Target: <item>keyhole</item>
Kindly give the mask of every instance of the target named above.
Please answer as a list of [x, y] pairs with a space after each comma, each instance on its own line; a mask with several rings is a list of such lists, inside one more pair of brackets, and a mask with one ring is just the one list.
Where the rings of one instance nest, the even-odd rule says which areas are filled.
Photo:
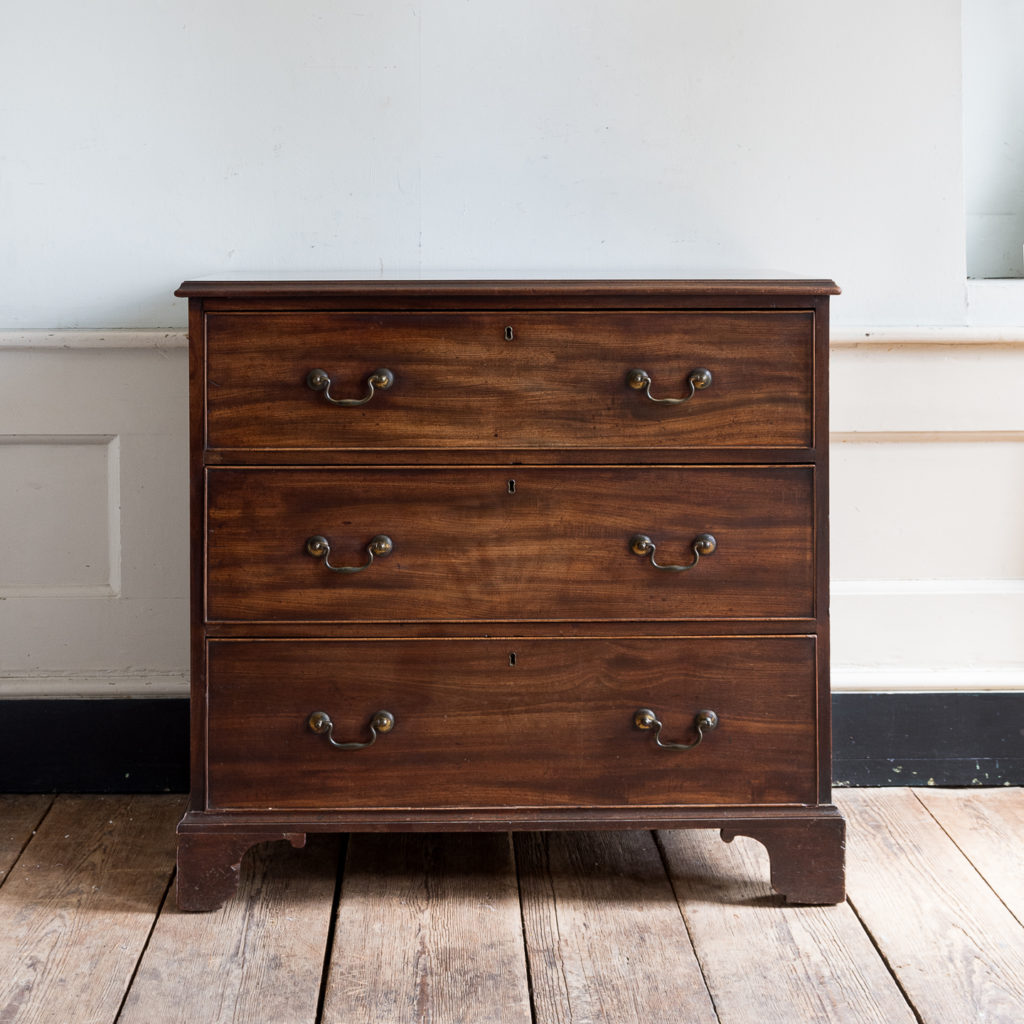
[[508, 479], [508, 494], [516, 494], [516, 483], [515, 479]]
[[515, 652], [509, 652], [509, 663], [510, 667], [515, 667], [516, 663], [517, 657]]
[[506, 341], [510, 342], [514, 340], [514, 331], [512, 326], [506, 326], [504, 332], [504, 336]]

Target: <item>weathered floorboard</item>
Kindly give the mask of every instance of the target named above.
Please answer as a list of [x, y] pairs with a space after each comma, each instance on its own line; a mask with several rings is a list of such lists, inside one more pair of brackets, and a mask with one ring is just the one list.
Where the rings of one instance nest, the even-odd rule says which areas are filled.
[[[836, 798], [849, 817], [849, 907], [794, 907], [769, 892], [766, 852], [746, 836], [724, 845], [713, 831], [658, 832], [662, 857], [649, 833], [517, 834], [519, 887], [508, 835], [364, 835], [352, 837], [325, 995], [325, 1024], [526, 1023], [532, 1020], [526, 953], [528, 948], [535, 1024], [646, 1022], [889, 1024], [1020, 1023], [1024, 1018], [1024, 930], [1019, 921], [1024, 883], [1024, 790], [841, 791]], [[313, 835], [305, 851], [281, 843], [258, 846], [244, 859], [240, 894], [217, 913], [180, 914], [167, 894], [174, 863], [174, 829], [183, 797], [0, 797], [0, 967], [0, 1023], [145, 1024], [156, 1022], [314, 1024], [328, 943], [339, 839]]]
[[518, 894], [510, 838], [507, 833], [459, 835], [352, 835], [350, 839], [324, 1005], [323, 1024], [400, 1024], [429, 1021], [433, 1024], [530, 1024], [531, 1016]]
[[31, 838], [34, 832], [53, 802], [53, 796], [31, 794], [33, 795], [10, 795], [0, 796], [0, 885]]
[[172, 875], [175, 856], [175, 825], [184, 805], [183, 797], [60, 796], [0, 890], [0, 1013], [3, 1023], [108, 1024], [114, 1021]]
[[953, 1021], [983, 1021], [987, 1024], [1019, 1024], [1024, 1018], [1024, 930], [910, 790], [839, 791], [835, 797], [848, 818], [848, 897], [914, 1006], [923, 1024], [948, 1024]]
[[305, 849], [295, 850], [286, 842], [260, 844], [247, 853], [242, 866], [238, 893], [217, 912], [194, 914], [180, 912], [169, 898], [165, 903], [118, 1024], [228, 1024], [242, 1021], [253, 1024], [314, 1024], [338, 868], [340, 840], [337, 836], [311, 836]]
[[632, 1020], [651, 1024], [698, 1024], [718, 1021], [651, 832], [522, 833], [516, 837], [523, 915], [537, 1024], [621, 1024]]
[[914, 792], [1022, 925], [1024, 925], [1024, 789], [998, 789], [976, 790], [969, 789], [941, 790], [920, 788]]
[[673, 884], [721, 1024], [836, 1024], [914, 1024], [915, 1018], [849, 905], [810, 907], [786, 905], [784, 897], [773, 893], [769, 884], [768, 855], [762, 844], [741, 835], [728, 844], [721, 841], [716, 831], [658, 832]]

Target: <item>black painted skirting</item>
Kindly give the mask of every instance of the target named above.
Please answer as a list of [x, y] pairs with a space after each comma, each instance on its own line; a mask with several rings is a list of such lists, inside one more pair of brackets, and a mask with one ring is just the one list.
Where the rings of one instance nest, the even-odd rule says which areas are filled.
[[[836, 786], [987, 786], [1024, 785], [1024, 692], [1007, 693], [840, 693], [833, 696], [834, 777]], [[129, 793], [186, 792], [188, 784], [188, 701], [183, 699], [15, 700], [0, 702], [0, 792], [108, 792]]]
[[839, 693], [833, 695], [833, 777], [835, 786], [945, 786], [954, 787], [1024, 785], [1024, 692], [928, 693]]
[[121, 793], [188, 792], [188, 701], [184, 699], [129, 699], [51, 700], [0, 700], [0, 793], [56, 792]]

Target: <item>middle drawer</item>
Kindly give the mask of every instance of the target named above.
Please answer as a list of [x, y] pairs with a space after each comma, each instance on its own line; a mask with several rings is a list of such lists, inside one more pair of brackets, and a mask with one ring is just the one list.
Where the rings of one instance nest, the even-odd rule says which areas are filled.
[[582, 468], [208, 469], [206, 563], [208, 621], [524, 621], [812, 618], [814, 614], [813, 468], [808, 466]]

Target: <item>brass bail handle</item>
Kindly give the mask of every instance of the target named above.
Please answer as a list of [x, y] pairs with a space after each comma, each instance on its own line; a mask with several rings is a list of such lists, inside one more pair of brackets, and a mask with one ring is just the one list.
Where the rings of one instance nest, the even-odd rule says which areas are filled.
[[322, 559], [325, 567], [335, 573], [348, 574], [359, 573], [370, 567], [376, 558], [388, 557], [394, 551], [394, 545], [392, 540], [389, 536], [381, 534], [372, 538], [365, 548], [368, 556], [368, 561], [361, 565], [348, 567], [344, 566], [337, 566], [330, 564], [329, 559], [331, 548], [328, 539], [321, 535], [315, 535], [308, 538], [305, 545], [306, 553], [313, 557]]
[[308, 729], [317, 734], [324, 735], [332, 747], [341, 750], [354, 750], [363, 749], [372, 745], [377, 739], [379, 734], [387, 734], [394, 729], [396, 722], [394, 715], [387, 710], [379, 710], [373, 714], [369, 723], [370, 739], [364, 742], [352, 742], [340, 743], [333, 738], [333, 731], [334, 725], [329, 715], [323, 711], [316, 711], [312, 713], [307, 721]]
[[686, 403], [692, 399], [696, 391], [708, 389], [712, 383], [712, 374], [709, 369], [701, 367], [693, 370], [688, 374], [687, 379], [689, 390], [683, 397], [677, 398], [668, 397], [658, 398], [651, 395], [652, 378], [646, 370], [640, 369], [629, 370], [626, 380], [629, 387], [636, 390], [641, 390], [650, 401], [657, 403], [675, 405]]
[[642, 708], [634, 712], [633, 723], [637, 729], [646, 731], [655, 730], [654, 735], [656, 744], [661, 748], [679, 750], [688, 750], [697, 746], [701, 743], [705, 733], [715, 729], [719, 723], [718, 715], [713, 710], [702, 710], [697, 713], [694, 719], [694, 726], [697, 736], [695, 740], [686, 744], [663, 741], [661, 735], [663, 724], [652, 709]]
[[332, 381], [328, 373], [319, 367], [309, 371], [306, 378], [306, 384], [311, 390], [321, 392], [327, 402], [337, 406], [351, 407], [364, 405], [372, 399], [377, 390], [384, 391], [390, 389], [394, 382], [394, 374], [390, 369], [384, 368], [379, 369], [370, 374], [366, 380], [367, 392], [362, 398], [352, 399], [342, 399], [333, 397], [330, 393]]
[[646, 534], [636, 534], [631, 537], [629, 544], [631, 551], [639, 557], [649, 557], [651, 565], [655, 568], [663, 571], [676, 572], [688, 571], [696, 566], [702, 556], [708, 556], [714, 553], [717, 548], [717, 540], [711, 533], [701, 533], [696, 536], [690, 545], [694, 556], [693, 562], [683, 565], [671, 565], [657, 563], [655, 559], [656, 543]]

